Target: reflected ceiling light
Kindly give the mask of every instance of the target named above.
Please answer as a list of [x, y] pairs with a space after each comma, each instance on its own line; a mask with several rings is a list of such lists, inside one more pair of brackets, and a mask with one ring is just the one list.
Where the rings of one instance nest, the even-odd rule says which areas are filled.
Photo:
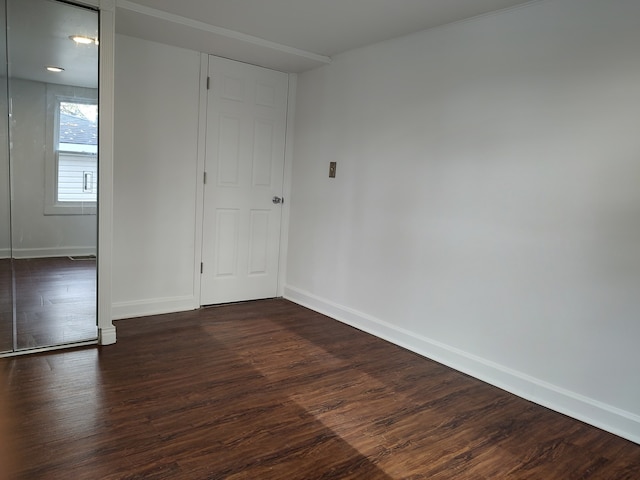
[[97, 39], [82, 35], [73, 35], [69, 36], [69, 38], [78, 44], [82, 44], [86, 45], [91, 44], [96, 44], [97, 46], [98, 42]]
[[45, 69], [51, 72], [59, 73], [64, 71], [64, 68], [56, 66], [46, 66]]

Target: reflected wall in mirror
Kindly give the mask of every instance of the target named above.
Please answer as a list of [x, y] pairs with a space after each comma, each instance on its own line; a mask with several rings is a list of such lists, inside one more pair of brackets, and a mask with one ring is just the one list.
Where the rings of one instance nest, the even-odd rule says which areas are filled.
[[[54, 0], [6, 0], [9, 115], [8, 136], [8, 193], [0, 193], [10, 200], [10, 224], [3, 224], [3, 231], [9, 231], [9, 246], [3, 244], [3, 264], [8, 263], [12, 273], [13, 306], [11, 349], [7, 348], [7, 333], [1, 328], [0, 351], [34, 349], [97, 340], [96, 284], [98, 157], [97, 101], [98, 97], [98, 11]], [[5, 213], [0, 210], [0, 221], [6, 222]], [[0, 284], [5, 289], [3, 272]]]
[[[8, 113], [7, 82], [6, 35], [3, 30], [0, 34], [0, 163], [0, 352], [13, 351], [13, 292], [11, 259], [10, 198], [8, 135]], [[0, 5], [0, 28], [4, 29], [6, 25], [6, 0], [1, 0]]]

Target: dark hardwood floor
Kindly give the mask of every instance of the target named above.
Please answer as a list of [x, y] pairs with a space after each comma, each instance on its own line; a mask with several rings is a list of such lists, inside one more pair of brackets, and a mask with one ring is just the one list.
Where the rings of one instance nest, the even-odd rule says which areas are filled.
[[118, 321], [118, 344], [0, 360], [6, 392], [13, 404], [14, 442], [19, 468], [15, 479], [364, 479], [588, 479], [640, 480], [640, 446], [514, 396], [393, 345], [284, 300], [270, 300], [208, 308], [193, 312]]
[[12, 272], [11, 260], [3, 257], [0, 261], [0, 352], [9, 351], [13, 349], [13, 295]]
[[12, 300], [11, 268], [13, 271], [15, 284], [16, 330], [16, 348], [20, 350], [93, 340], [97, 339], [96, 310], [96, 258], [76, 260], [65, 257], [15, 259], [11, 260], [5, 259], [0, 262], [0, 351], [8, 351], [13, 349]]

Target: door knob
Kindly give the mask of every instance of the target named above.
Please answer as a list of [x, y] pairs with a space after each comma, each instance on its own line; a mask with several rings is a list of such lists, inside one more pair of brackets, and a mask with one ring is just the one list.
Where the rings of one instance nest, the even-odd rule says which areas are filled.
[[275, 204], [280, 204], [284, 203], [284, 199], [282, 197], [274, 196], [272, 199], [272, 203]]

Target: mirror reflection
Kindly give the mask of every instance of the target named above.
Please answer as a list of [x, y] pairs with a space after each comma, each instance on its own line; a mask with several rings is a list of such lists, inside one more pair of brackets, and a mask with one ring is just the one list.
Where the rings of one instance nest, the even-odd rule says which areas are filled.
[[[0, 156], [0, 352], [13, 350], [13, 308], [11, 264], [10, 235], [10, 209], [8, 135], [8, 107], [7, 86], [6, 37], [3, 30], [0, 34]], [[5, 10], [5, 0], [0, 1], [0, 30], [6, 25]]]
[[[1, 167], [9, 171], [9, 192], [0, 192], [2, 199], [10, 199], [10, 215], [0, 209], [0, 221], [9, 223], [2, 226], [3, 232], [11, 232], [0, 239], [3, 256], [0, 277], [3, 298], [10, 298], [5, 283], [9, 268], [12, 272], [13, 308], [11, 350], [21, 350], [93, 340], [97, 338], [96, 311], [96, 263], [98, 166], [98, 11], [53, 0], [6, 0], [9, 111], [8, 140], [8, 164]], [[8, 351], [6, 326], [0, 326], [0, 350]]]

